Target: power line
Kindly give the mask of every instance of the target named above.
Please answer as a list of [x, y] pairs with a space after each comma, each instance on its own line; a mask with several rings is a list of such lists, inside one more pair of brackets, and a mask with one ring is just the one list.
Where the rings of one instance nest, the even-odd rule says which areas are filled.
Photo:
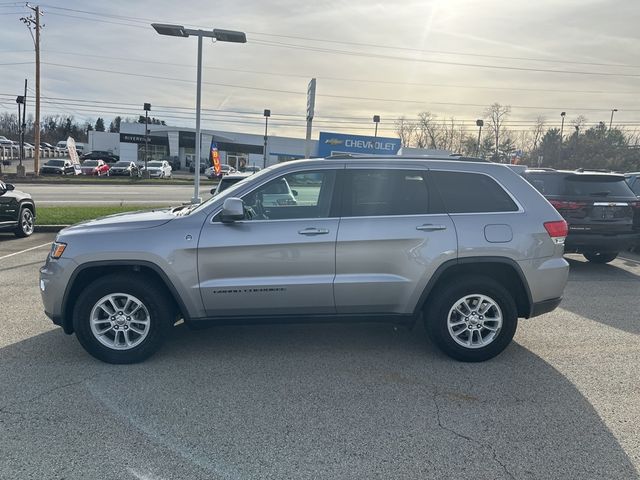
[[[488, 104], [478, 104], [454, 102], [444, 102], [406, 99], [396, 99], [373, 97], [363, 97], [347, 95], [327, 94], [317, 94], [318, 97], [336, 98], [346, 100], [362, 100], [384, 102], [407, 103], [426, 105], [437, 105], [460, 106], [487, 108]], [[81, 67], [74, 65], [67, 65], [48, 62], [42, 62], [43, 64], [51, 66], [81, 70], [97, 71], [96, 72], [162, 80], [174, 81], [193, 84], [194, 80], [181, 79], [163, 76], [116, 71], [86, 67]], [[215, 82], [203, 81], [202, 84], [227, 87], [286, 94], [291, 95], [306, 95], [306, 92], [300, 91], [285, 90]], [[553, 106], [510, 105], [512, 108], [550, 110], [568, 109], [568, 110], [589, 112], [590, 111], [610, 111], [610, 107], [598, 108], [590, 108], [562, 106], [563, 107]], [[640, 110], [624, 108], [627, 111], [631, 111], [635, 112]]]
[[[600, 62], [591, 62], [560, 59], [550, 59], [542, 58], [496, 55], [474, 52], [461, 52], [440, 50], [420, 49], [394, 45], [344, 41], [345, 40], [333, 40], [326, 38], [316, 38], [300, 36], [261, 32], [255, 32], [247, 31], [246, 33], [253, 35], [308, 41], [313, 42], [368, 47], [378, 49], [397, 50], [431, 54], [464, 56], [511, 60], [542, 62], [564, 64], [568, 64], [598, 66], [632, 68], [640, 68], [640, 65]], [[122, 23], [122, 25], [131, 26], [141, 28], [148, 28], [149, 23], [159, 22], [159, 19], [155, 19], [108, 14], [104, 12], [98, 12], [60, 7], [46, 4], [46, 8], [89, 15], [98, 16], [102, 18], [93, 18], [79, 17], [88, 20], [104, 22], [103, 17], [105, 17], [137, 23], [138, 25], [127, 23]], [[186, 24], [198, 28], [209, 29], [209, 26]]]
[[[536, 88], [527, 88], [475, 85], [445, 84], [414, 82], [399, 82], [383, 80], [350, 78], [314, 75], [320, 80], [361, 83], [425, 87], [435, 87], [452, 88], [518, 91], [541, 92], [568, 93], [632, 95], [637, 96], [637, 91], [621, 91], [617, 90], [613, 91], [597, 90], [571, 90]], [[50, 50], [45, 52], [55, 54], [107, 59], [130, 62], [196, 68], [196, 65], [156, 61], [137, 58], [129, 58], [103, 55], [87, 54]], [[211, 70], [242, 73], [247, 74], [266, 75], [289, 78], [292, 77], [308, 79], [314, 76], [313, 74], [278, 73], [267, 71], [250, 70], [221, 67], [204, 66], [203, 68]]]

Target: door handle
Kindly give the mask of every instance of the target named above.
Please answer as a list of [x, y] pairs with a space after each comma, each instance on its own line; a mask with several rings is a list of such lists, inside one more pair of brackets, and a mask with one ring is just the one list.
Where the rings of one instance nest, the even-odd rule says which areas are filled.
[[447, 227], [445, 225], [429, 224], [422, 224], [424, 225], [417, 226], [416, 229], [422, 231], [428, 231], [426, 232], [435, 231], [446, 230]]
[[329, 230], [328, 229], [320, 228], [316, 228], [310, 227], [312, 228], [306, 228], [302, 230], [298, 231], [299, 234], [309, 236], [319, 235], [324, 234], [328, 234]]

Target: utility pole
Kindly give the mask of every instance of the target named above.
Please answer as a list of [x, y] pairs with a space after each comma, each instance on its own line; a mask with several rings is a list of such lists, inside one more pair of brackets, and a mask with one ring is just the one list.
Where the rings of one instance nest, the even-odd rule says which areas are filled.
[[[35, 104], [34, 139], [35, 146], [34, 155], [34, 175], [38, 176], [39, 170], [40, 148], [40, 28], [41, 30], [40, 19], [41, 13], [40, 6], [32, 6], [27, 3], [26, 6], [34, 12], [34, 16], [22, 17], [21, 21], [27, 25], [34, 41], [35, 51], [36, 74], [35, 83], [36, 83]], [[32, 27], [35, 31], [35, 38], [33, 34]]]
[[614, 116], [614, 112], [617, 112], [618, 110], [619, 109], [615, 108], [611, 110], [611, 114], [609, 126], [609, 130], [611, 130], [612, 126], [613, 116]]

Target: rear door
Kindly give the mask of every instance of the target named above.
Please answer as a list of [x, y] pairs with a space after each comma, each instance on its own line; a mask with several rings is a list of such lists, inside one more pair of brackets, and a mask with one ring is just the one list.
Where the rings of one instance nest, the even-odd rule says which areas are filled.
[[348, 166], [345, 172], [342, 205], [342, 213], [336, 247], [336, 274], [334, 289], [337, 312], [342, 314], [371, 313], [406, 314], [411, 313], [427, 283], [437, 267], [445, 261], [456, 258], [457, 252], [456, 232], [452, 220], [436, 204], [440, 202], [427, 186], [426, 169], [421, 167], [391, 168], [383, 166], [379, 168]]

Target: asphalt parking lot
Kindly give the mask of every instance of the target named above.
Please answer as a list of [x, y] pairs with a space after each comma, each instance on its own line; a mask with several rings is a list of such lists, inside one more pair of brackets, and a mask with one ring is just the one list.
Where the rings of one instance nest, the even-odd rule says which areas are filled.
[[17, 240], [9, 233], [0, 236], [0, 478], [263, 479], [267, 478], [388, 479], [629, 479], [638, 478], [640, 455], [640, 257], [630, 255], [606, 265], [587, 264], [580, 256], [569, 256], [572, 270], [561, 308], [540, 318], [522, 321], [513, 343], [501, 356], [483, 364], [458, 364], [439, 353], [424, 338], [422, 328], [411, 330], [376, 324], [220, 327], [194, 332], [180, 325], [164, 348], [146, 363], [129, 366], [106, 365], [88, 356], [76, 341], [51, 324], [42, 311], [36, 273], [55, 234], [35, 234], [28, 239]]

